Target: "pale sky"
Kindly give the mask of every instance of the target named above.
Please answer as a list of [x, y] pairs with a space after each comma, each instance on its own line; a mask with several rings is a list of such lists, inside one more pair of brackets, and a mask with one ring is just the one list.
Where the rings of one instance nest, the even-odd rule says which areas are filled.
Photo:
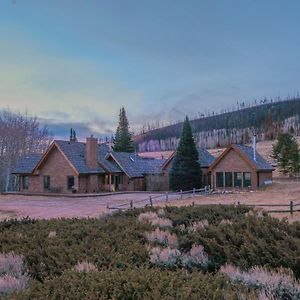
[[299, 91], [300, 49], [300, 1], [264, 0], [134, 0], [0, 0], [0, 107], [38, 115], [42, 122], [48, 124], [56, 137], [68, 138], [70, 126], [74, 127], [81, 139], [92, 133], [99, 135], [110, 135], [115, 130], [119, 108], [125, 106], [131, 126], [135, 127], [146, 121], [174, 121], [183, 119], [186, 114], [193, 118], [199, 111], [218, 110], [230, 107], [238, 101], [244, 101], [295, 94]]

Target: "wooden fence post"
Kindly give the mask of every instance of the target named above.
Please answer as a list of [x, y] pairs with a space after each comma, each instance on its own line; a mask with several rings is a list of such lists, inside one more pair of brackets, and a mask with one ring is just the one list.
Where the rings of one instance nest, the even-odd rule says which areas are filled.
[[195, 197], [196, 190], [197, 189], [193, 188], [193, 197]]
[[168, 192], [166, 192], [166, 202], [168, 202]]
[[183, 199], [183, 192], [181, 188], [180, 194], [180, 198]]
[[293, 212], [293, 201], [290, 201], [290, 213], [292, 216]]
[[195, 206], [195, 202], [193, 200], [192, 205], [193, 208]]
[[131, 199], [130, 203], [130, 207], [132, 210], [133, 206], [133, 201]]
[[207, 186], [205, 184], [204, 191], [206, 195], [207, 193]]
[[153, 197], [149, 196], [150, 206], [153, 206], [152, 198]]

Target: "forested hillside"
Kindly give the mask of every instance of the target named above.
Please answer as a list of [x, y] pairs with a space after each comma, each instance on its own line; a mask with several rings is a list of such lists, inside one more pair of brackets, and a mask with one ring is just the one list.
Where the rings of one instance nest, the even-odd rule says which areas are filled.
[[[191, 123], [194, 137], [199, 147], [207, 148], [224, 147], [231, 143], [250, 143], [254, 130], [257, 135], [258, 141], [269, 140], [275, 139], [280, 131], [288, 131], [296, 135], [300, 135], [300, 97], [294, 97], [296, 98], [277, 101], [272, 100], [268, 101], [266, 100], [259, 104], [254, 103], [252, 106], [245, 107], [245, 105], [234, 111], [217, 114], [192, 120]], [[135, 136], [135, 140], [136, 146], [139, 152], [156, 151], [172, 150], [176, 149], [183, 123], [179, 123], [146, 132], [139, 135]]]

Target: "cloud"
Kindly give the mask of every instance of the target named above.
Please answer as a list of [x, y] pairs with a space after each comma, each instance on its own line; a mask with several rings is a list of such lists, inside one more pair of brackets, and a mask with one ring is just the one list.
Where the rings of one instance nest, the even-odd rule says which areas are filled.
[[17, 39], [18, 35], [9, 38], [4, 29], [0, 30], [0, 42], [3, 46], [0, 50], [0, 56], [6, 59], [0, 61], [0, 108], [7, 108], [21, 112], [27, 111], [31, 114], [36, 115], [51, 128], [55, 136], [64, 136], [68, 133], [70, 126], [78, 127], [78, 134], [85, 136], [91, 134], [104, 135], [111, 134], [117, 126], [119, 108], [126, 104], [127, 110], [138, 112], [144, 101], [144, 94], [139, 90], [128, 86], [120, 79], [110, 74], [105, 65], [92, 63], [87, 59], [61, 55], [57, 56], [53, 53], [43, 52], [29, 39]]

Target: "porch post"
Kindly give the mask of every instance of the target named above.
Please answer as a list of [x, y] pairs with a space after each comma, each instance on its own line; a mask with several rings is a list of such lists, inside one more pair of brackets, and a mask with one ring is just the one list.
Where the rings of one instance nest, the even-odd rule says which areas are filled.
[[109, 174], [109, 191], [111, 192], [112, 191], [111, 184], [111, 174]]

